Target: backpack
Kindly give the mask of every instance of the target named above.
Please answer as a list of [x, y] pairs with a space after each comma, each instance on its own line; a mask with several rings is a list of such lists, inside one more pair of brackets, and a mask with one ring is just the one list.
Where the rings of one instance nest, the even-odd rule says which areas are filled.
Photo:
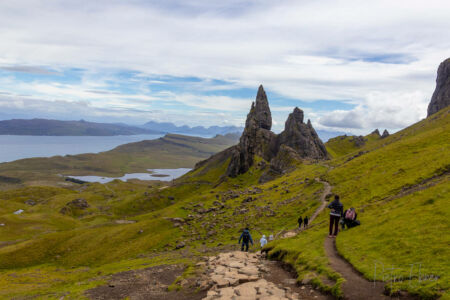
[[246, 243], [248, 243], [250, 239], [250, 235], [248, 231], [244, 231], [243, 234], [242, 239], [243, 237], [243, 242]]
[[349, 209], [349, 210], [346, 211], [345, 215], [345, 219], [352, 220], [355, 218], [355, 211]]

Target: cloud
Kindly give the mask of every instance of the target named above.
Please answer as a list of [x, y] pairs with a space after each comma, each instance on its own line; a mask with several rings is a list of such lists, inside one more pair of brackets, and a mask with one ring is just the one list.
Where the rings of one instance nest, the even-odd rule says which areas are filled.
[[56, 71], [49, 70], [45, 68], [41, 67], [33, 66], [26, 66], [17, 65], [13, 66], [0, 66], [0, 69], [3, 70], [15, 72], [20, 72], [33, 74], [46, 75], [60, 75], [60, 73]]
[[[82, 100], [99, 109], [148, 110], [163, 110], [170, 116], [184, 121], [183, 112], [173, 114], [165, 107], [178, 102], [180, 110], [187, 110], [193, 115], [206, 108], [212, 111], [221, 110], [233, 117], [227, 120], [238, 122], [246, 115], [252, 97], [238, 93], [242, 89], [256, 89], [260, 82], [264, 84], [274, 108], [286, 106], [279, 102], [284, 98], [314, 102], [318, 100], [343, 101], [356, 105], [354, 109], [329, 112], [327, 107], [311, 112], [311, 118], [324, 126], [367, 130], [377, 124], [384, 124], [395, 127], [408, 125], [422, 118], [427, 113], [423, 109], [431, 96], [438, 63], [449, 56], [450, 42], [449, 2], [444, 0], [414, 1], [379, 1], [363, 2], [355, 0], [339, 1], [324, 0], [310, 1], [237, 1], [198, 0], [178, 1], [101, 1], [73, 0], [62, 1], [18, 0], [0, 2], [0, 65], [4, 71], [25, 72], [38, 75], [46, 70], [65, 70], [75, 68], [83, 70], [81, 82], [45, 81], [22, 82], [19, 75], [9, 78], [11, 85], [2, 85], [2, 90], [14, 94], [29, 94], [38, 99], [74, 101]], [[171, 78], [199, 79], [183, 83], [171, 84]], [[137, 75], [125, 77], [116, 74], [123, 70]], [[389, 106], [394, 106], [393, 112], [389, 113]], [[373, 101], [382, 101], [380, 107]]]

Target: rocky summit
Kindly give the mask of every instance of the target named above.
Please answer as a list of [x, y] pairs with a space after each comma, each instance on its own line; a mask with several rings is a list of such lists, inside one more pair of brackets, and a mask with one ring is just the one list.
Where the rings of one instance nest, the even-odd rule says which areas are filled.
[[436, 87], [428, 107], [428, 117], [433, 114], [450, 105], [450, 58], [448, 58], [441, 63], [438, 69], [436, 83]]
[[272, 125], [272, 119], [267, 97], [262, 84], [258, 90], [255, 103], [253, 102], [249, 113], [247, 116], [246, 125], [238, 145], [227, 151], [232, 153], [230, 163], [227, 169], [226, 176], [235, 177], [248, 171], [253, 164], [255, 155], [256, 155], [271, 163], [272, 169], [276, 169], [280, 173], [278, 166], [280, 161], [285, 161], [280, 157], [280, 149], [284, 149], [281, 153], [289, 153], [290, 157], [318, 159], [327, 159], [328, 155], [325, 147], [312, 126], [311, 122], [304, 123], [304, 114], [302, 110], [296, 107], [289, 116], [285, 124], [285, 129], [281, 134], [277, 135], [270, 130]]

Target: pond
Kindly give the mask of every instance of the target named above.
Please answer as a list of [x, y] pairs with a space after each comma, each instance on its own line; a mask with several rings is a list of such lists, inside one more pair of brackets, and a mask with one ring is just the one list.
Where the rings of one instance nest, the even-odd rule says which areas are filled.
[[121, 177], [113, 177], [91, 176], [65, 176], [67, 177], [87, 182], [92, 182], [107, 183], [117, 179], [124, 181], [131, 179], [148, 180], [170, 181], [182, 176], [192, 170], [189, 168], [178, 168], [176, 169], [148, 169], [149, 173], [134, 173], [126, 174]]

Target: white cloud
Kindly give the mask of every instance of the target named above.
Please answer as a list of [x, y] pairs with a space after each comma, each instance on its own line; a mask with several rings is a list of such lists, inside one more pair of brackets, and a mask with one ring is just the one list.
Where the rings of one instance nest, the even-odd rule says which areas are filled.
[[[340, 111], [314, 118], [324, 126], [369, 129], [375, 126], [396, 128], [410, 124], [425, 116], [425, 109], [434, 87], [435, 72], [440, 61], [450, 56], [450, 19], [448, 15], [450, 4], [447, 0], [411, 1], [333, 1], [329, 0], [307, 1], [185, 1], [143, 2], [70, 0], [63, 1], [17, 0], [0, 2], [0, 66], [40, 66], [55, 70], [74, 67], [90, 70], [80, 85], [74, 86], [51, 83], [33, 83], [28, 87], [12, 82], [15, 91], [7, 90], [2, 92], [26, 93], [41, 99], [85, 100], [99, 108], [148, 109], [149, 102], [153, 105], [166, 101], [177, 101], [198, 109], [222, 109], [230, 115], [241, 114], [227, 121], [244, 119], [251, 100], [238, 97], [197, 95], [201, 88], [197, 86], [192, 93], [180, 92], [154, 93], [143, 86], [140, 95], [121, 95], [93, 92], [107, 88], [107, 78], [100, 79], [96, 76], [106, 69], [137, 71], [147, 75], [196, 77], [204, 79], [202, 91], [213, 90], [217, 92], [239, 87], [257, 88], [259, 83], [282, 96], [309, 101], [320, 99], [343, 100], [356, 104], [356, 108], [348, 112]], [[231, 83], [212, 87], [206, 83], [214, 78]], [[169, 116], [180, 118], [167, 112]]]

